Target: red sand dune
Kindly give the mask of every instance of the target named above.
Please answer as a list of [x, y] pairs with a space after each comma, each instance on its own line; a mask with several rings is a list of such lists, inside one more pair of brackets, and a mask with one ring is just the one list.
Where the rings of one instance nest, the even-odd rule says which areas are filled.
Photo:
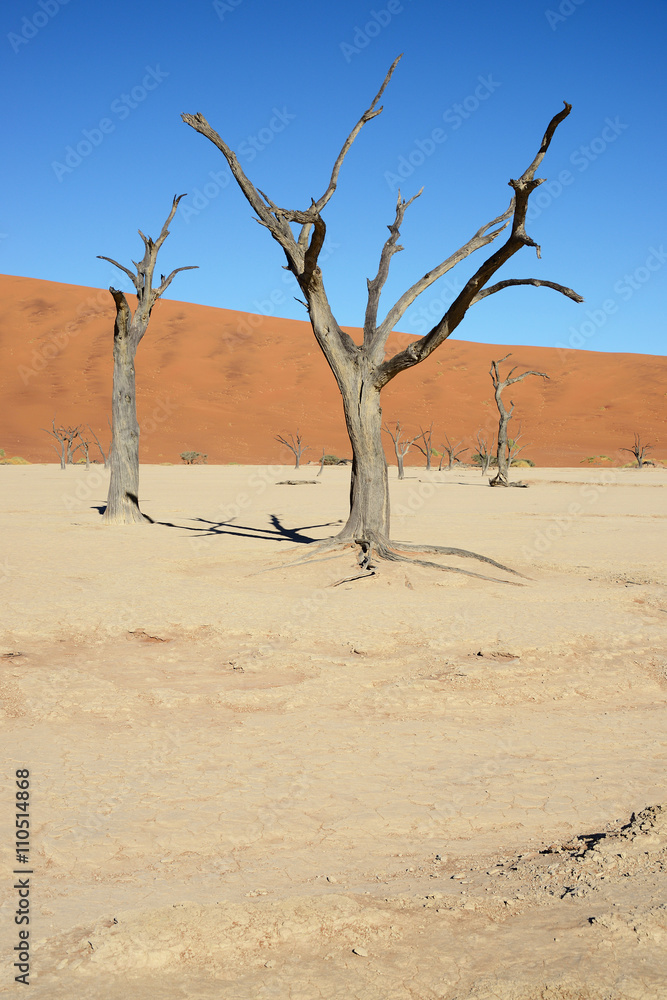
[[[172, 301], [161, 301], [155, 307], [151, 325], [137, 353], [137, 393], [143, 463], [180, 462], [180, 453], [189, 449], [207, 453], [209, 463], [283, 463], [291, 461], [290, 453], [274, 439], [299, 429], [310, 448], [303, 460], [319, 458], [322, 449], [344, 457], [351, 455], [337, 386], [307, 322], [279, 319]], [[506, 394], [516, 402], [514, 429], [521, 422], [526, 446], [523, 455], [544, 466], [575, 466], [590, 456], [608, 455], [617, 465], [632, 459], [619, 448], [631, 445], [635, 431], [654, 446], [651, 458], [667, 459], [667, 359], [662, 357], [471, 343], [451, 339], [422, 364], [396, 378], [383, 392], [384, 419], [401, 423], [412, 434], [434, 422], [434, 442], [438, 449], [445, 433], [471, 446], [478, 428], [491, 440], [498, 421], [489, 373], [490, 361], [512, 351], [511, 363], [549, 373], [550, 381], [531, 377]], [[90, 424], [104, 444], [108, 444], [112, 363], [113, 303], [108, 291], [13, 276], [0, 276], [4, 308], [0, 326], [0, 447], [31, 462], [57, 462], [52, 440], [44, 431], [55, 415], [57, 424]], [[395, 333], [389, 343], [390, 353], [413, 338]], [[406, 462], [421, 465], [422, 455], [412, 451]], [[391, 441], [387, 438], [387, 457], [393, 459]]]

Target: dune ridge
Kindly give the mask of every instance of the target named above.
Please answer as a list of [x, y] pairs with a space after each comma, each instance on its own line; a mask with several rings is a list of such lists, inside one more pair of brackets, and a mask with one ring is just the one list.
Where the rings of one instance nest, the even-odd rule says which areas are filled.
[[[307, 323], [168, 300], [157, 302], [150, 327], [137, 353], [137, 395], [143, 463], [180, 462], [179, 453], [192, 449], [207, 454], [209, 463], [267, 464], [290, 461], [290, 453], [274, 439], [299, 429], [309, 447], [303, 461], [318, 459], [322, 449], [345, 458], [351, 456], [337, 385]], [[480, 344], [451, 339], [422, 364], [396, 378], [383, 393], [384, 419], [398, 421], [412, 434], [434, 422], [434, 445], [439, 451], [445, 434], [470, 446], [481, 428], [491, 440], [498, 421], [489, 373], [490, 361], [511, 352], [513, 364], [549, 373], [549, 380], [530, 378], [509, 393], [516, 403], [514, 430], [521, 424], [526, 445], [523, 455], [544, 466], [576, 466], [592, 457], [607, 456], [609, 465], [631, 461], [631, 455], [618, 449], [632, 445], [634, 431], [653, 445], [652, 460], [667, 459], [667, 358], [648, 355], [600, 353], [570, 349]], [[4, 308], [0, 324], [0, 391], [4, 403], [0, 426], [0, 447], [31, 462], [56, 462], [52, 440], [44, 432], [54, 415], [58, 424], [90, 424], [104, 445], [108, 444], [112, 364], [113, 302], [107, 290], [6, 275], [0, 277]], [[409, 334], [394, 333], [387, 346], [392, 353], [413, 339]], [[414, 449], [406, 458], [407, 465], [423, 465], [423, 456]], [[385, 446], [389, 462], [394, 457], [388, 436]], [[346, 328], [358, 340], [360, 330]]]

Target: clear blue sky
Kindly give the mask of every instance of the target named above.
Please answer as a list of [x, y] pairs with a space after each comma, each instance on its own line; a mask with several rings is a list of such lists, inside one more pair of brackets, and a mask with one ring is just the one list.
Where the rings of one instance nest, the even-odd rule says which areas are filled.
[[[11, 150], [3, 158], [3, 205], [0, 220], [0, 271], [82, 285], [127, 287], [127, 278], [95, 256], [102, 253], [127, 264], [142, 252], [137, 229], [157, 236], [174, 194], [188, 191], [161, 255], [159, 270], [197, 263], [200, 269], [176, 276], [168, 297], [197, 303], [306, 319], [279, 248], [256, 222], [215, 147], [180, 121], [180, 112], [202, 112], [237, 153], [250, 178], [278, 204], [302, 208], [325, 190], [335, 156], [349, 130], [374, 95], [395, 55], [405, 53], [383, 100], [385, 112], [364, 127], [346, 160], [337, 192], [325, 211], [330, 245], [323, 269], [333, 311], [342, 325], [359, 326], [363, 320], [366, 278], [373, 275], [394, 209], [398, 173], [406, 197], [424, 186], [423, 196], [410, 208], [382, 302], [386, 308], [420, 275], [443, 259], [509, 203], [508, 179], [519, 175], [532, 159], [544, 130], [565, 99], [573, 105], [539, 172], [551, 184], [542, 186], [528, 231], [542, 246], [542, 261], [526, 248], [503, 268], [500, 277], [543, 277], [572, 286], [587, 299], [581, 307], [546, 289], [512, 288], [476, 305], [455, 333], [456, 339], [664, 354], [667, 230], [664, 192], [667, 22], [665, 0], [552, 0], [470, 0], [458, 4], [417, 0], [339, 0], [334, 5], [303, 0], [150, 0], [101, 4], [72, 0], [14, 0], [2, 8], [3, 132]], [[427, 291], [399, 325], [405, 332], [425, 332], [478, 261], [479, 254]]]

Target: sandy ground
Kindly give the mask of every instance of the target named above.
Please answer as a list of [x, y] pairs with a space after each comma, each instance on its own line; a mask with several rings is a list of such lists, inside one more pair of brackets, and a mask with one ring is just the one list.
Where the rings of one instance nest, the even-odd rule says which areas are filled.
[[[667, 913], [664, 870], [667, 859], [667, 594], [666, 470], [521, 469], [530, 489], [489, 490], [478, 472], [392, 474], [393, 537], [473, 549], [525, 574], [520, 578], [472, 560], [440, 558], [441, 563], [479, 576], [383, 562], [376, 577], [332, 586], [356, 571], [353, 553], [291, 567], [311, 539], [330, 535], [346, 512], [349, 469], [328, 467], [315, 485], [277, 485], [281, 479], [313, 480], [316, 470], [269, 467], [142, 467], [141, 506], [158, 523], [147, 527], [109, 528], [100, 523], [108, 475], [99, 469], [0, 466], [0, 684], [4, 760], [0, 854], [7, 874], [13, 870], [14, 769], [31, 769], [31, 994], [37, 998], [325, 1000], [650, 1000], [667, 997]], [[2, 995], [20, 989], [11, 979], [16, 894], [6, 873], [2, 889]]]

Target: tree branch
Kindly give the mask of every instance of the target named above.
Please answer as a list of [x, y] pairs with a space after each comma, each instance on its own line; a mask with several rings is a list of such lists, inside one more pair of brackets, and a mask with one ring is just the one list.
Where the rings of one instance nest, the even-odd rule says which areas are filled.
[[[565, 102], [564, 109], [552, 118], [543, 137], [536, 156], [518, 180], [510, 180], [509, 184], [514, 189], [512, 228], [506, 243], [482, 263], [450, 306], [442, 318], [429, 333], [384, 363], [381, 367], [379, 386], [383, 386], [401, 371], [422, 361], [446, 340], [460, 323], [470, 305], [496, 271], [505, 263], [523, 246], [534, 246], [539, 254], [539, 246], [525, 233], [525, 224], [529, 195], [543, 181], [534, 177], [535, 171], [541, 162], [550, 144], [557, 127], [570, 114], [571, 106]], [[499, 219], [506, 218], [509, 213]]]
[[[390, 310], [378, 330], [378, 342], [384, 345], [389, 335], [411, 304], [431, 285], [446, 273], [471, 254], [482, 247], [492, 242], [506, 228], [514, 206], [514, 199], [512, 199], [508, 208], [504, 213], [480, 228], [473, 237], [449, 257], [435, 268], [428, 272], [407, 290]], [[495, 225], [499, 228], [489, 232]]]
[[356, 137], [365, 123], [378, 115], [383, 111], [382, 107], [374, 109], [390, 80], [396, 67], [402, 57], [402, 53], [393, 62], [378, 92], [368, 108], [361, 117], [348, 136], [335, 162], [327, 190], [312, 207], [319, 213], [328, 202], [336, 189], [339, 174], [345, 157]]
[[524, 279], [507, 279], [491, 286], [478, 292], [471, 301], [470, 305], [474, 304], [482, 299], [507, 287], [519, 285], [531, 285], [535, 287], [548, 287], [560, 292], [577, 303], [580, 303], [584, 301], [583, 297], [568, 287], [557, 283], [541, 279], [529, 278]]
[[368, 299], [364, 323], [364, 342], [369, 343], [374, 339], [376, 334], [377, 314], [381, 292], [388, 276], [391, 260], [394, 254], [403, 250], [403, 247], [397, 244], [400, 230], [406, 210], [423, 192], [423, 187], [407, 201], [403, 200], [399, 188], [394, 221], [388, 228], [391, 234], [386, 241], [381, 252], [378, 271], [374, 279], [368, 281]]
[[190, 269], [198, 269], [199, 265], [191, 265], [189, 266], [184, 266], [174, 269], [167, 278], [161, 277], [162, 281], [158, 289], [152, 292], [154, 302], [161, 297], [168, 287], [176, 274], [182, 271]]
[[138, 288], [138, 279], [136, 274], [121, 264], [114, 260], [108, 257], [101, 255], [96, 255], [98, 259], [102, 259], [107, 261], [111, 263], [127, 274], [137, 290]]
[[180, 116], [184, 122], [211, 141], [223, 154], [239, 187], [264, 226], [268, 228], [274, 238], [282, 247], [294, 267], [302, 263], [303, 257], [286, 220], [280, 218], [280, 210], [266, 197], [262, 198], [241, 167], [235, 154], [200, 112], [193, 115], [184, 113]]

